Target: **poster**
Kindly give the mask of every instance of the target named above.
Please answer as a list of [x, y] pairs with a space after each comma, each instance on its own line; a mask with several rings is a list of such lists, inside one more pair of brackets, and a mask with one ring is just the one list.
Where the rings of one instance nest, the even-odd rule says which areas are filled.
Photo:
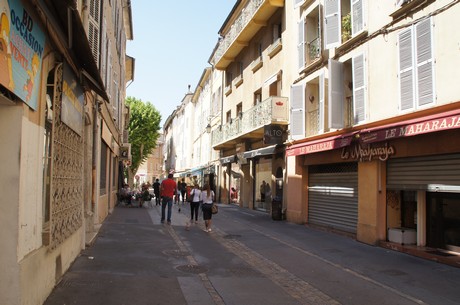
[[40, 75], [45, 43], [45, 37], [44, 33], [30, 13], [24, 6], [21, 0], [0, 0], [0, 84], [13, 93], [33, 109], [37, 110], [38, 104], [40, 80]]

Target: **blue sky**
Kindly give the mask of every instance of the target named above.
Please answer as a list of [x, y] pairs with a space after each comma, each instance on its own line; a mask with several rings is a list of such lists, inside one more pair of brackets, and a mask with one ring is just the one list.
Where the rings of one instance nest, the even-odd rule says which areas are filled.
[[127, 88], [127, 96], [132, 96], [145, 102], [149, 101], [158, 109], [162, 116], [162, 125], [166, 119], [179, 104], [188, 90], [188, 85], [192, 85], [190, 90], [194, 91], [204, 69], [209, 66], [208, 60], [218, 40], [218, 32], [236, 2], [235, 0], [200, 0], [154, 1], [141, 0], [131, 1], [134, 35], [134, 39], [127, 42], [127, 54], [135, 58], [135, 70], [134, 81]]

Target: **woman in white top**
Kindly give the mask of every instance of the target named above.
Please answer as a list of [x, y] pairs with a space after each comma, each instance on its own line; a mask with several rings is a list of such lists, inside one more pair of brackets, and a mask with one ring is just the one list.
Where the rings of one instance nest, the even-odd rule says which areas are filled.
[[214, 201], [214, 197], [215, 197], [214, 193], [210, 188], [209, 184], [208, 184], [203, 187], [203, 190], [201, 194], [201, 201], [203, 202], [202, 207], [203, 214], [203, 218], [205, 222], [205, 226], [206, 226], [205, 232], [211, 232], [211, 226], [212, 210], [212, 206]]
[[201, 199], [201, 195], [202, 191], [199, 189], [197, 184], [195, 184], [193, 189], [190, 192], [189, 197], [190, 195], [192, 199], [190, 204], [191, 210], [191, 223], [193, 223], [193, 220], [195, 216], [195, 223], [199, 222], [198, 221], [198, 215], [199, 207]]

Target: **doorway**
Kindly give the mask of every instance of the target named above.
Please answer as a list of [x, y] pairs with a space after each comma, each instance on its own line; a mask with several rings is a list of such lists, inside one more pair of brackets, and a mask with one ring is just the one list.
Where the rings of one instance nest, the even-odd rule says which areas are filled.
[[431, 247], [446, 249], [457, 252], [460, 252], [460, 193], [455, 193], [429, 192], [427, 195], [427, 245]]

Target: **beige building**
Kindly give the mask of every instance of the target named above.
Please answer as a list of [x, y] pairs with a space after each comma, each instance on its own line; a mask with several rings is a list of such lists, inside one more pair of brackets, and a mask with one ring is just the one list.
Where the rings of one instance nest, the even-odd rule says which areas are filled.
[[136, 175], [140, 176], [139, 177], [139, 183], [148, 183], [153, 184], [156, 178], [157, 179], [161, 180], [167, 177], [166, 173], [165, 175], [164, 167], [163, 152], [164, 138], [163, 134], [160, 134], [156, 146], [145, 162], [140, 165]]
[[454, 68], [460, 59], [458, 51], [459, 34], [450, 30], [460, 9], [456, 1], [387, 1], [376, 3], [364, 0], [296, 0], [288, 1], [266, 0], [238, 0], [219, 31], [221, 37], [210, 59], [212, 67], [224, 72], [221, 121], [212, 131], [212, 145], [220, 154], [221, 171], [218, 179], [222, 202], [230, 202], [230, 187], [237, 187], [241, 197], [240, 206], [270, 212], [275, 217], [298, 223], [308, 223], [354, 234], [358, 240], [371, 244], [387, 241], [459, 251], [460, 242], [460, 205], [459, 146], [454, 140], [458, 135], [460, 97], [455, 83], [459, 72]]
[[[41, 304], [86, 244], [90, 242], [114, 205], [118, 186], [119, 154], [125, 127], [124, 87], [127, 80], [132, 79], [133, 60], [125, 55], [126, 39], [132, 39], [131, 12], [129, 1], [88, 1], [88, 7], [80, 1], [42, 1], [0, 0], [0, 121], [2, 126], [0, 136], [2, 143], [7, 144], [0, 154], [4, 162], [0, 177], [0, 189], [6, 200], [0, 209], [0, 233], [4, 248], [0, 255], [0, 304]], [[21, 26], [18, 18], [10, 19], [14, 15], [27, 19], [27, 27]]]
[[296, 69], [291, 70], [291, 100], [290, 132], [293, 140], [286, 149], [286, 186], [284, 203], [288, 221], [319, 225], [354, 234], [359, 241], [371, 244], [378, 244], [383, 241], [460, 251], [460, 175], [460, 147], [455, 140], [459, 135], [460, 95], [455, 85], [460, 73], [455, 68], [460, 60], [458, 49], [459, 33], [449, 30], [456, 21], [460, 8], [455, 1], [385, 1], [377, 3], [363, 0], [341, 0], [335, 1], [286, 1], [287, 16], [293, 16], [289, 23], [297, 38]]

